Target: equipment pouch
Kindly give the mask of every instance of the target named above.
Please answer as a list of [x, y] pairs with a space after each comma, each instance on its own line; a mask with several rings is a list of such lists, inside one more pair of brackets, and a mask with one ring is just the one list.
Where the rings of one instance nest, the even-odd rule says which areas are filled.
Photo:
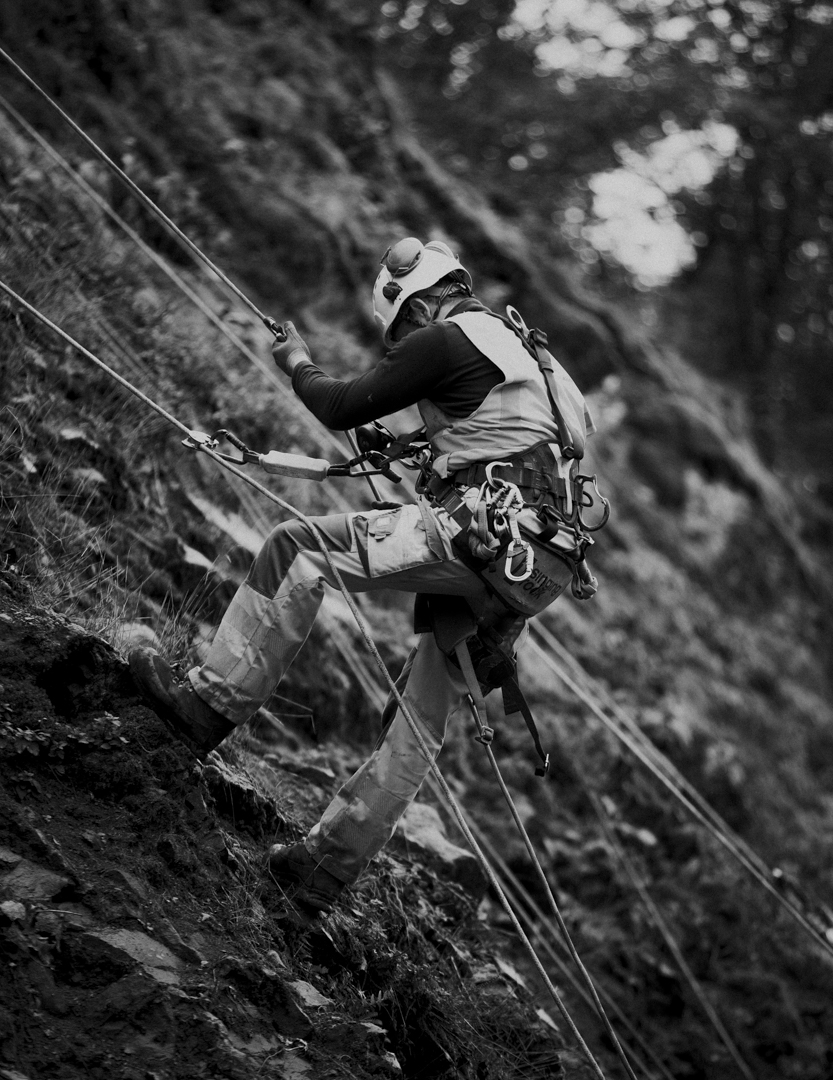
[[[573, 579], [572, 561], [551, 542], [544, 544], [538, 542], [521, 527], [521, 535], [532, 544], [534, 555], [532, 571], [525, 580], [515, 581], [508, 579], [503, 570], [504, 555], [501, 551], [495, 560], [481, 575], [488, 588], [500, 596], [509, 607], [526, 617], [530, 617], [542, 611], [558, 598]], [[512, 570], [521, 576], [526, 556], [521, 552], [513, 562]]]

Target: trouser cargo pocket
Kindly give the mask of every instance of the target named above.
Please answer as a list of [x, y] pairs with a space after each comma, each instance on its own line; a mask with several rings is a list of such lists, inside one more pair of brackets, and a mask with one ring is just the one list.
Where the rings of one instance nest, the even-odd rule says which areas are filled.
[[438, 561], [438, 557], [430, 550], [419, 506], [409, 505], [393, 510], [379, 511], [372, 515], [367, 515], [367, 561], [370, 576], [374, 578], [392, 574], [428, 563]]

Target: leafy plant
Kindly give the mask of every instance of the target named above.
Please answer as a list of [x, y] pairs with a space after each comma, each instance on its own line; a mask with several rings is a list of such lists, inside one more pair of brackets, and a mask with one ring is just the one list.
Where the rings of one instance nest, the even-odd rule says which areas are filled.
[[66, 757], [85, 749], [114, 749], [126, 745], [129, 741], [120, 731], [122, 722], [119, 718], [106, 713], [93, 719], [81, 729], [61, 721], [44, 717], [42, 727], [16, 725], [8, 716], [11, 707], [0, 705], [0, 711], [6, 711], [6, 717], [0, 720], [0, 758], [12, 759], [16, 758], [39, 757], [58, 763], [58, 771]]

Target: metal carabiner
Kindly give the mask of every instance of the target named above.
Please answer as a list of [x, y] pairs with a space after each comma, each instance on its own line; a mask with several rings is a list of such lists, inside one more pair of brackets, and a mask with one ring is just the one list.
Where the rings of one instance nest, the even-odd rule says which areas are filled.
[[[192, 449], [201, 449], [210, 451], [216, 457], [236, 465], [242, 465], [257, 461], [259, 456], [253, 452], [233, 433], [225, 429], [219, 429], [210, 436], [204, 432], [189, 430], [188, 438], [182, 440], [182, 445]], [[218, 448], [223, 439], [240, 451], [241, 456], [238, 457], [222, 452]]]
[[492, 474], [492, 470], [497, 467], [510, 467], [512, 463], [504, 461], [495, 461], [488, 463], [485, 467], [485, 473], [489, 486], [494, 489], [498, 489], [508, 483], [500, 479], [495, 479]]
[[[527, 580], [531, 575], [534, 563], [534, 551], [528, 541], [513, 536], [507, 549], [504, 571], [506, 579], [513, 582], [522, 582]], [[512, 569], [512, 561], [520, 552], [525, 552], [525, 565], [523, 571], [516, 575]]]
[[[599, 489], [596, 475], [589, 476], [578, 473], [575, 478], [576, 485], [580, 492], [580, 500], [576, 500], [576, 512], [578, 523], [587, 532], [596, 532], [606, 525], [610, 517], [611, 510], [609, 500], [603, 496]], [[589, 509], [597, 504], [591, 493], [585, 491], [585, 484], [591, 484], [598, 500], [602, 507], [600, 520], [595, 524], [591, 525], [585, 522], [582, 513], [582, 509]]]

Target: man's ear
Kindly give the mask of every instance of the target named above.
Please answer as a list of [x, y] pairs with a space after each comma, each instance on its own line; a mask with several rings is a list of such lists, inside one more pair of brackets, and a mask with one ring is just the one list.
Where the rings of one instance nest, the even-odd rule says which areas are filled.
[[408, 315], [411, 321], [416, 323], [421, 326], [427, 326], [433, 321], [433, 314], [427, 303], [422, 298], [416, 297], [410, 300]]

